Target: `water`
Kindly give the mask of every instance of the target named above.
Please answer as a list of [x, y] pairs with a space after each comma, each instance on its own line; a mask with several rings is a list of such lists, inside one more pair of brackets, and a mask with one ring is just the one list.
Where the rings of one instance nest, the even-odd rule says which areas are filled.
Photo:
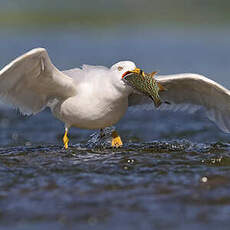
[[[191, 114], [135, 110], [131, 111], [118, 123], [117, 128], [125, 144], [123, 148], [117, 149], [89, 146], [88, 142], [93, 131], [70, 129], [70, 147], [66, 152], [62, 147], [61, 139], [64, 132], [63, 124], [53, 118], [48, 109], [33, 117], [23, 117], [14, 110], [1, 106], [0, 115], [0, 229], [102, 229], [215, 229], [220, 226], [228, 230], [230, 210], [229, 180], [230, 162], [230, 152], [229, 135], [223, 133], [216, 128], [214, 124], [206, 119], [203, 112]], [[1, 66], [6, 64], [15, 57], [34, 47], [46, 47], [55, 65], [62, 70], [85, 64], [97, 64], [109, 66], [120, 60], [131, 59], [146, 71], [160, 70], [162, 74], [185, 72], [193, 72], [200, 73], [215, 80], [229, 88], [230, 58], [229, 33], [226, 29], [210, 30], [193, 29], [182, 31], [177, 29], [141, 28], [136, 29], [123, 27], [113, 31], [74, 29], [41, 31], [27, 30], [19, 32], [2, 31], [0, 36]]]
[[214, 144], [193, 145], [191, 142], [153, 142], [138, 144], [129, 144], [119, 150], [107, 149], [89, 149], [79, 146], [71, 147], [68, 151], [64, 151], [60, 146], [45, 146], [0, 148], [0, 155], [1, 164], [0, 171], [1, 180], [0, 184], [1, 188], [0, 196], [1, 212], [0, 216], [2, 225], [6, 229], [32, 229], [47, 229], [51, 227], [55, 229], [85, 229], [119, 229], [121, 225], [125, 229], [184, 229], [185, 225], [187, 229], [201, 229], [208, 225], [212, 230], [220, 224], [229, 223], [230, 205], [229, 184], [229, 168], [230, 164], [229, 151], [230, 145], [218, 143]]

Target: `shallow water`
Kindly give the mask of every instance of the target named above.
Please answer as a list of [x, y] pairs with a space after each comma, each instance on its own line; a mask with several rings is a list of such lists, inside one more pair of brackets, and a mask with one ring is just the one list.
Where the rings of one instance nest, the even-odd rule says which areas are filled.
[[[203, 112], [191, 114], [135, 110], [130, 112], [117, 124], [117, 129], [125, 143], [124, 147], [118, 149], [89, 145], [91, 131], [75, 129], [70, 129], [70, 148], [66, 152], [62, 147], [63, 124], [53, 118], [48, 109], [33, 117], [22, 117], [19, 113], [1, 106], [0, 115], [0, 229], [9, 230], [44, 229], [130, 229], [205, 229], [229, 228], [230, 202], [229, 190], [230, 186], [230, 136], [218, 130], [214, 124], [206, 119]], [[31, 31], [15, 32], [1, 32], [0, 49], [3, 54], [0, 61], [1, 66], [8, 63], [12, 58], [34, 47], [42, 46], [47, 48], [54, 63], [61, 69], [67, 69], [86, 63], [105, 65], [111, 65], [120, 59], [132, 59], [147, 71], [158, 70], [162, 73], [195, 72], [206, 75], [230, 88], [229, 74], [230, 70], [229, 30], [208, 31], [192, 30], [181, 32], [175, 29], [164, 31], [154, 28], [150, 28], [137, 34], [133, 30], [121, 29], [104, 35], [102, 31], [49, 31], [32, 33]]]
[[[207, 144], [193, 144], [187, 141], [151, 142], [139, 144], [127, 144], [121, 149], [87, 149], [84, 145], [72, 147], [66, 152], [59, 146], [41, 146], [0, 148], [0, 174], [1, 180], [0, 205], [1, 209], [0, 216], [2, 226], [6, 229], [47, 229], [51, 227], [55, 229], [85, 229], [118, 229], [117, 223], [125, 229], [184, 229], [185, 225], [187, 229], [201, 229], [208, 225], [213, 230], [221, 223], [229, 223], [230, 205], [230, 198], [229, 191], [230, 159], [229, 155], [230, 145], [221, 143]], [[222, 229], [227, 229], [229, 225], [223, 225]]]

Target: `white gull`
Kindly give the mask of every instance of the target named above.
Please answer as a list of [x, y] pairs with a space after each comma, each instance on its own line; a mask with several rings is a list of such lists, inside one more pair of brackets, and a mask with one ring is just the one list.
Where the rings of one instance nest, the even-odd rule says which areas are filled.
[[[3, 68], [0, 72], [0, 99], [16, 107], [24, 114], [35, 114], [41, 111], [46, 107], [50, 107], [53, 115], [65, 124], [65, 133], [63, 139], [65, 148], [68, 148], [68, 139], [67, 134], [70, 127], [73, 126], [84, 129], [103, 129], [117, 123], [125, 114], [129, 106], [153, 104], [152, 100], [136, 91], [127, 84], [122, 77], [128, 72], [141, 73], [141, 71], [132, 61], [124, 61], [116, 63], [110, 68], [99, 66], [95, 66], [83, 65], [83, 67], [60, 72], [52, 63], [45, 48], [36, 48], [19, 57]], [[203, 76], [196, 74], [174, 74], [176, 75], [156, 76], [156, 80], [168, 90], [159, 92], [162, 100], [168, 102], [162, 104], [159, 109], [180, 109], [190, 111], [194, 111], [202, 107], [206, 110], [207, 117], [216, 123], [219, 128], [225, 132], [230, 132], [230, 95], [229, 91], [217, 83]], [[115, 130], [112, 134], [112, 141], [111, 145], [117, 147], [122, 145], [122, 141]]]

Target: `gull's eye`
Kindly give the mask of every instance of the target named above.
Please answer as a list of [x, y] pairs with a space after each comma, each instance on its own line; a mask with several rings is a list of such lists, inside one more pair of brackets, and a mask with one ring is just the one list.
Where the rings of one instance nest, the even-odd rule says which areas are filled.
[[122, 66], [118, 66], [118, 70], [120, 71], [124, 69], [123, 68]]

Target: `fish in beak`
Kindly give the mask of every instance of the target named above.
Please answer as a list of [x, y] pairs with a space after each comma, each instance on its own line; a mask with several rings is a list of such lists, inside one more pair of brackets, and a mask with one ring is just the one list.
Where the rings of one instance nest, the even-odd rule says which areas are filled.
[[161, 85], [160, 85], [154, 77], [157, 72], [153, 72], [149, 74], [147, 73], [143, 73], [145, 72], [138, 68], [137, 68], [132, 71], [127, 71], [127, 72], [123, 74], [122, 79], [124, 80], [132, 87], [136, 90], [150, 97], [153, 101], [156, 108], [158, 108], [162, 103], [161, 99], [159, 95], [159, 91], [163, 91], [166, 89]]
[[144, 78], [145, 74], [144, 71], [139, 68], [135, 68], [134, 70], [125, 72], [122, 77], [123, 80], [126, 76], [127, 75], [132, 74], [130, 73], [136, 74], [140, 76], [143, 76]]

